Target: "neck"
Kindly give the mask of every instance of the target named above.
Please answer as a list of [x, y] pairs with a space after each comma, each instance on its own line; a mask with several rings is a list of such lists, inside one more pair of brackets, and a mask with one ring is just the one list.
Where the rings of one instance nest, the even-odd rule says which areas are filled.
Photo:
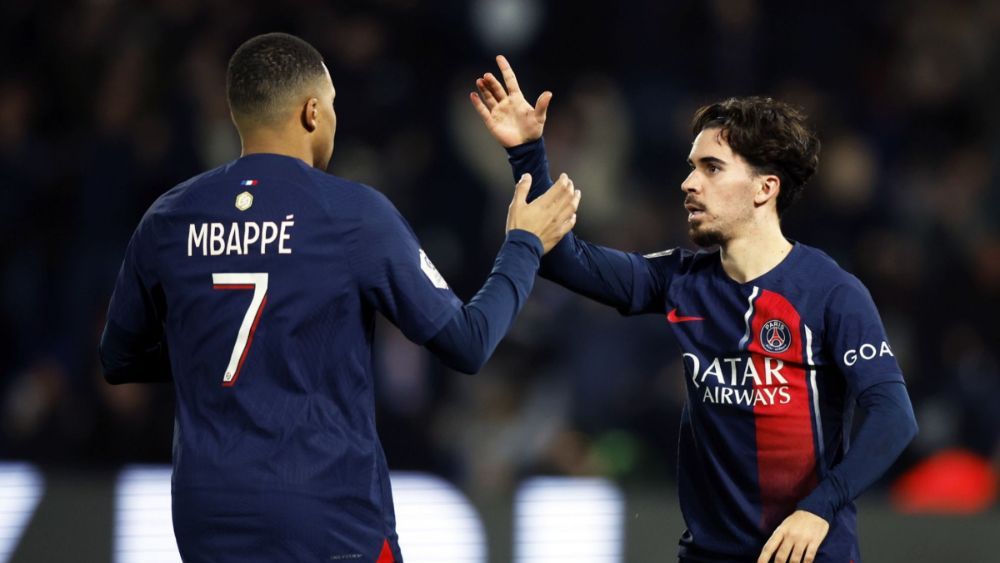
[[720, 250], [722, 266], [727, 275], [739, 283], [745, 283], [767, 273], [780, 263], [792, 249], [792, 244], [785, 239], [781, 231], [779, 222], [775, 219], [764, 224], [755, 224], [740, 235], [722, 244]]
[[242, 148], [241, 157], [258, 153], [276, 154], [296, 158], [311, 166], [315, 166], [312, 150], [308, 141], [297, 136], [289, 135], [281, 130], [269, 129], [267, 130], [256, 130], [241, 136]]

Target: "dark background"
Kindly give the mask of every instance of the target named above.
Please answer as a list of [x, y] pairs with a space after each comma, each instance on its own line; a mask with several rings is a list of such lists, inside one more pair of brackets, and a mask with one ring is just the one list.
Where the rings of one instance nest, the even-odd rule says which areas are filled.
[[[922, 431], [883, 484], [944, 450], [958, 448], [1000, 466], [1000, 337], [997, 320], [1000, 315], [1000, 158], [1000, 2], [951, 0], [821, 3], [755, 0], [587, 2], [529, 0], [324, 2], [306, 0], [260, 3], [230, 0], [87, 1], [5, 0], [0, 12], [0, 458], [28, 460], [47, 468], [113, 468], [128, 462], [169, 463], [173, 402], [170, 385], [110, 387], [102, 379], [95, 352], [106, 306], [127, 240], [146, 207], [173, 184], [239, 156], [239, 143], [225, 107], [224, 78], [227, 59], [240, 43], [259, 32], [286, 31], [302, 36], [323, 52], [337, 90], [338, 136], [330, 172], [369, 184], [386, 193], [412, 225], [438, 268], [463, 300], [471, 297], [485, 278], [500, 243], [513, 182], [502, 150], [488, 137], [466, 98], [478, 75], [495, 69], [493, 54], [508, 55], [530, 100], [547, 88], [555, 93], [545, 133], [554, 173], [568, 171], [585, 194], [577, 231], [590, 241], [645, 252], [688, 245], [681, 190], [690, 142], [689, 119], [698, 106], [734, 95], [767, 94], [805, 107], [824, 141], [820, 172], [783, 222], [787, 236], [823, 249], [866, 283], [879, 307], [911, 393]], [[685, 391], [678, 353], [662, 317], [627, 319], [541, 280], [516, 325], [485, 369], [474, 377], [451, 372], [382, 321], [377, 349], [379, 428], [391, 467], [439, 473], [472, 494], [508, 493], [526, 474], [603, 475], [628, 483], [668, 483], [673, 480], [678, 420]]]

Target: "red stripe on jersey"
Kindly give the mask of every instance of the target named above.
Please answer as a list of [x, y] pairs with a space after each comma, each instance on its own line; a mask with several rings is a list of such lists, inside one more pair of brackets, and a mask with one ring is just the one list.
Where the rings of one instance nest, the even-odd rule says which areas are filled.
[[395, 563], [395, 560], [391, 550], [388, 540], [384, 540], [382, 548], [377, 560], [376, 563]]
[[[247, 342], [245, 346], [232, 379], [227, 382], [223, 382], [223, 386], [227, 387], [235, 385], [240, 373], [248, 352], [251, 347], [256, 329], [258, 325], [262, 312], [267, 302], [267, 295], [265, 294], [255, 317], [248, 336]], [[250, 284], [251, 289], [255, 287]]]
[[254, 290], [256, 285], [252, 284], [214, 284], [212, 289], [221, 290]]
[[[756, 401], [754, 408], [757, 448], [757, 461], [762, 510], [761, 528], [768, 533], [793, 511], [796, 504], [818, 485], [816, 456], [806, 369], [800, 315], [784, 297], [771, 291], [763, 290], [755, 302], [748, 349], [762, 385], [753, 385], [758, 393], [773, 394], [774, 400], [765, 404]], [[792, 339], [785, 350], [777, 352], [767, 351], [762, 342], [762, 329], [770, 320], [779, 320], [787, 326], [783, 336]], [[781, 348], [780, 339], [770, 330], [763, 338], [772, 349]]]

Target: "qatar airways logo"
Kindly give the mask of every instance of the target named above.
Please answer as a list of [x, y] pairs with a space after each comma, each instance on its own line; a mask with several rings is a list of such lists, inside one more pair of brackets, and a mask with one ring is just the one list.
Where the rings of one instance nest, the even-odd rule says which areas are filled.
[[764, 405], [787, 404], [792, 401], [787, 378], [782, 373], [785, 364], [781, 359], [763, 356], [763, 374], [759, 371], [750, 357], [714, 358], [702, 368], [702, 361], [693, 353], [684, 353], [683, 357], [691, 360], [691, 381], [697, 392], [701, 394], [703, 403], [751, 406]]

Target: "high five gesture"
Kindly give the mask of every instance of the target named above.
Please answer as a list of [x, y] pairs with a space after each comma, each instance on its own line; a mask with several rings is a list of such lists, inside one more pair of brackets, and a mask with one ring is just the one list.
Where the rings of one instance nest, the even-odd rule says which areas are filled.
[[534, 107], [527, 100], [521, 91], [514, 73], [508, 61], [503, 55], [498, 55], [496, 60], [503, 79], [503, 84], [490, 72], [475, 80], [478, 92], [470, 92], [470, 100], [483, 121], [486, 127], [497, 141], [507, 149], [540, 138], [543, 132], [548, 107], [553, 95], [547, 90], [538, 97]]

